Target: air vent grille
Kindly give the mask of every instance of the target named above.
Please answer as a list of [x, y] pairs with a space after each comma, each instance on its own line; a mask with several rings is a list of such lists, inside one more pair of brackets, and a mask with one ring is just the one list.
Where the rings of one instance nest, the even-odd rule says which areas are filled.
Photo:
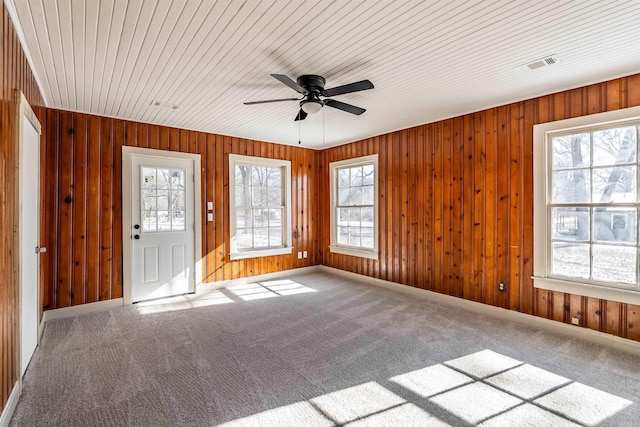
[[560, 62], [556, 55], [552, 55], [545, 57], [517, 67], [515, 68], [522, 72], [534, 71], [545, 67], [557, 64]]

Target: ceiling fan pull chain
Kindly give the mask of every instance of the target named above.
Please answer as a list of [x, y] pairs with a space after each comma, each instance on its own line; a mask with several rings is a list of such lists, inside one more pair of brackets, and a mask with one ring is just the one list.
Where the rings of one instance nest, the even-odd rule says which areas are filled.
[[323, 146], [325, 143], [325, 118], [324, 107], [322, 110], [322, 118], [323, 116], [322, 123], [322, 130], [323, 130], [322, 134], [323, 138], [322, 142]]
[[[298, 142], [300, 146], [301, 143], [300, 130], [301, 126], [301, 122], [300, 117], [301, 113], [299, 111], [299, 115], [298, 119], [299, 118], [298, 122], [299, 126], [299, 140]], [[300, 111], [302, 111], [301, 109]]]

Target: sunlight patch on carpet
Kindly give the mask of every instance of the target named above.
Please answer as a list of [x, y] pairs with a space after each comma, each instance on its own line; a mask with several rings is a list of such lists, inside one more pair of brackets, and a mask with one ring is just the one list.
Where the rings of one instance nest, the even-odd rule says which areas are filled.
[[531, 404], [526, 403], [502, 414], [494, 417], [480, 424], [481, 427], [579, 427], [579, 425], [566, 419]]
[[534, 402], [544, 407], [557, 412], [586, 425], [592, 426], [597, 424], [632, 404], [630, 401], [600, 390], [578, 383], [573, 383], [535, 400]]
[[420, 397], [425, 398], [459, 418], [473, 424], [481, 423], [485, 426], [576, 426], [576, 422], [589, 426], [596, 425], [634, 403], [628, 400], [582, 384], [540, 368], [527, 364], [490, 350], [484, 350], [472, 354], [392, 377], [391, 381]]
[[481, 378], [501, 372], [521, 364], [521, 362], [490, 350], [485, 350], [475, 353], [445, 362], [445, 364], [478, 378]]
[[531, 399], [548, 392], [561, 385], [569, 383], [569, 379], [530, 365], [525, 364], [487, 379], [486, 382], [508, 392], [525, 399]]
[[397, 407], [392, 408], [383, 412], [346, 424], [346, 426], [353, 427], [379, 427], [398, 426], [443, 427], [449, 427], [450, 425], [438, 419], [414, 404], [407, 403]]
[[284, 279], [280, 280], [273, 280], [269, 281], [259, 282], [261, 285], [274, 292], [278, 294], [283, 296], [290, 295], [313, 292], [317, 292], [316, 290], [308, 287], [289, 279]]
[[188, 295], [184, 295], [136, 303], [134, 306], [139, 313], [143, 314], [167, 312], [183, 310], [192, 308], [232, 303], [235, 302], [220, 291], [213, 291], [198, 296]]
[[[573, 427], [581, 425], [591, 426], [596, 425], [632, 404], [630, 401], [569, 379], [489, 350], [483, 351], [392, 377], [388, 380], [423, 399], [426, 405], [436, 405], [458, 419], [470, 424], [485, 427]], [[390, 425], [447, 427], [449, 419], [430, 413], [427, 406], [407, 401], [408, 397], [402, 397], [381, 384], [372, 381], [324, 394], [306, 401], [294, 403], [222, 424], [228, 427], [263, 425], [294, 426], [306, 425], [321, 426], [337, 425], [354, 426], [386, 426]], [[245, 285], [246, 290], [253, 289]]]
[[250, 283], [244, 284], [230, 286], [226, 288], [229, 291], [243, 300], [248, 301], [269, 298], [278, 297], [279, 295], [262, 286], [258, 283]]
[[404, 399], [390, 391], [384, 387], [374, 382], [370, 382], [333, 392], [311, 399], [312, 403], [329, 418], [338, 423], [345, 423], [376, 413], [407, 402]]
[[471, 382], [474, 380], [469, 377], [456, 371], [440, 364], [413, 371], [390, 378], [390, 380], [400, 385], [418, 395], [422, 397], [429, 397], [434, 395]]
[[482, 383], [476, 382], [433, 397], [429, 400], [434, 403], [466, 421], [474, 424], [502, 412], [514, 407], [522, 403], [520, 399]]
[[315, 426], [322, 427], [335, 425], [331, 421], [318, 412], [309, 402], [303, 401], [269, 410], [221, 424], [219, 426], [230, 427], [244, 427], [267, 426]]
[[281, 280], [275, 280], [229, 286], [226, 289], [245, 301], [249, 301], [253, 300], [306, 293], [313, 292], [317, 292], [316, 290], [305, 286], [289, 279], [283, 279]]

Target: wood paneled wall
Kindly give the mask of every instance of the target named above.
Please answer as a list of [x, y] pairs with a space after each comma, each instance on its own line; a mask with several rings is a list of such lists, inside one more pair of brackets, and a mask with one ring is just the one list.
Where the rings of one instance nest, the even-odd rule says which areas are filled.
[[[313, 230], [320, 205], [313, 202], [316, 195], [316, 153], [309, 149], [203, 133], [52, 109], [47, 109], [43, 135], [46, 149], [44, 200], [44, 234], [49, 251], [44, 266], [44, 309], [53, 309], [121, 297], [123, 282], [122, 262], [121, 179], [122, 145], [200, 154], [202, 163], [203, 272], [205, 281], [210, 282], [273, 272], [317, 264], [317, 244]], [[229, 260], [229, 218], [228, 153], [290, 160], [292, 164], [292, 224], [294, 254], [233, 261]], [[206, 201], [214, 201], [214, 222], [206, 222]], [[297, 251], [308, 251], [310, 258], [297, 260]]]
[[3, 2], [0, 33], [2, 37], [1, 43], [0, 66], [2, 90], [2, 98], [0, 106], [1, 125], [0, 130], [0, 343], [0, 413], [4, 409], [6, 402], [18, 378], [18, 361], [16, 353], [17, 349], [18, 331], [17, 326], [18, 306], [17, 241], [17, 193], [16, 189], [17, 179], [16, 163], [18, 154], [14, 131], [16, 125], [14, 99], [14, 89], [21, 89], [37, 115], [41, 117], [43, 110], [43, 100]]
[[[202, 162], [202, 214], [205, 221], [205, 201], [215, 201], [215, 222], [203, 222], [204, 281], [216, 281], [320, 264], [568, 323], [572, 317], [579, 317], [581, 326], [640, 341], [640, 307], [532, 288], [533, 151], [532, 126], [538, 123], [640, 105], [640, 74], [529, 100], [384, 135], [319, 152], [301, 148], [43, 108], [42, 98], [3, 4], [2, 33], [2, 128], [0, 154], [0, 369], [0, 408], [4, 406], [17, 378], [17, 281], [15, 256], [16, 194], [13, 88], [21, 88], [43, 123], [43, 245], [50, 249], [42, 260], [43, 304], [47, 310], [120, 297], [122, 293], [121, 190], [121, 146], [126, 145], [201, 154]], [[293, 255], [233, 261], [228, 258], [228, 153], [292, 160]], [[380, 155], [380, 261], [375, 261], [329, 253], [329, 239], [328, 162], [375, 153]], [[297, 260], [297, 250], [308, 250], [309, 259]], [[499, 280], [507, 284], [506, 293], [496, 290]]]
[[[640, 307], [609, 301], [549, 291], [534, 289], [532, 281], [533, 229], [533, 128], [535, 124], [640, 105], [640, 74], [624, 78], [520, 102], [384, 135], [322, 151], [320, 163], [322, 216], [320, 254], [322, 264], [353, 272], [568, 323], [572, 317], [579, 317], [581, 326], [640, 341]], [[331, 162], [375, 153], [379, 154], [380, 216], [380, 257], [377, 261], [336, 254], [329, 252], [329, 191], [328, 168]], [[506, 292], [497, 291], [500, 280], [506, 284]]]

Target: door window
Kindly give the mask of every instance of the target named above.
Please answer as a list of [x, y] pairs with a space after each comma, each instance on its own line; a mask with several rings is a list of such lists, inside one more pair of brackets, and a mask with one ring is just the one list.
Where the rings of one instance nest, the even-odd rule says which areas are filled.
[[185, 216], [185, 177], [186, 173], [185, 169], [163, 168], [141, 166], [141, 223], [143, 232], [181, 232], [186, 231]]

